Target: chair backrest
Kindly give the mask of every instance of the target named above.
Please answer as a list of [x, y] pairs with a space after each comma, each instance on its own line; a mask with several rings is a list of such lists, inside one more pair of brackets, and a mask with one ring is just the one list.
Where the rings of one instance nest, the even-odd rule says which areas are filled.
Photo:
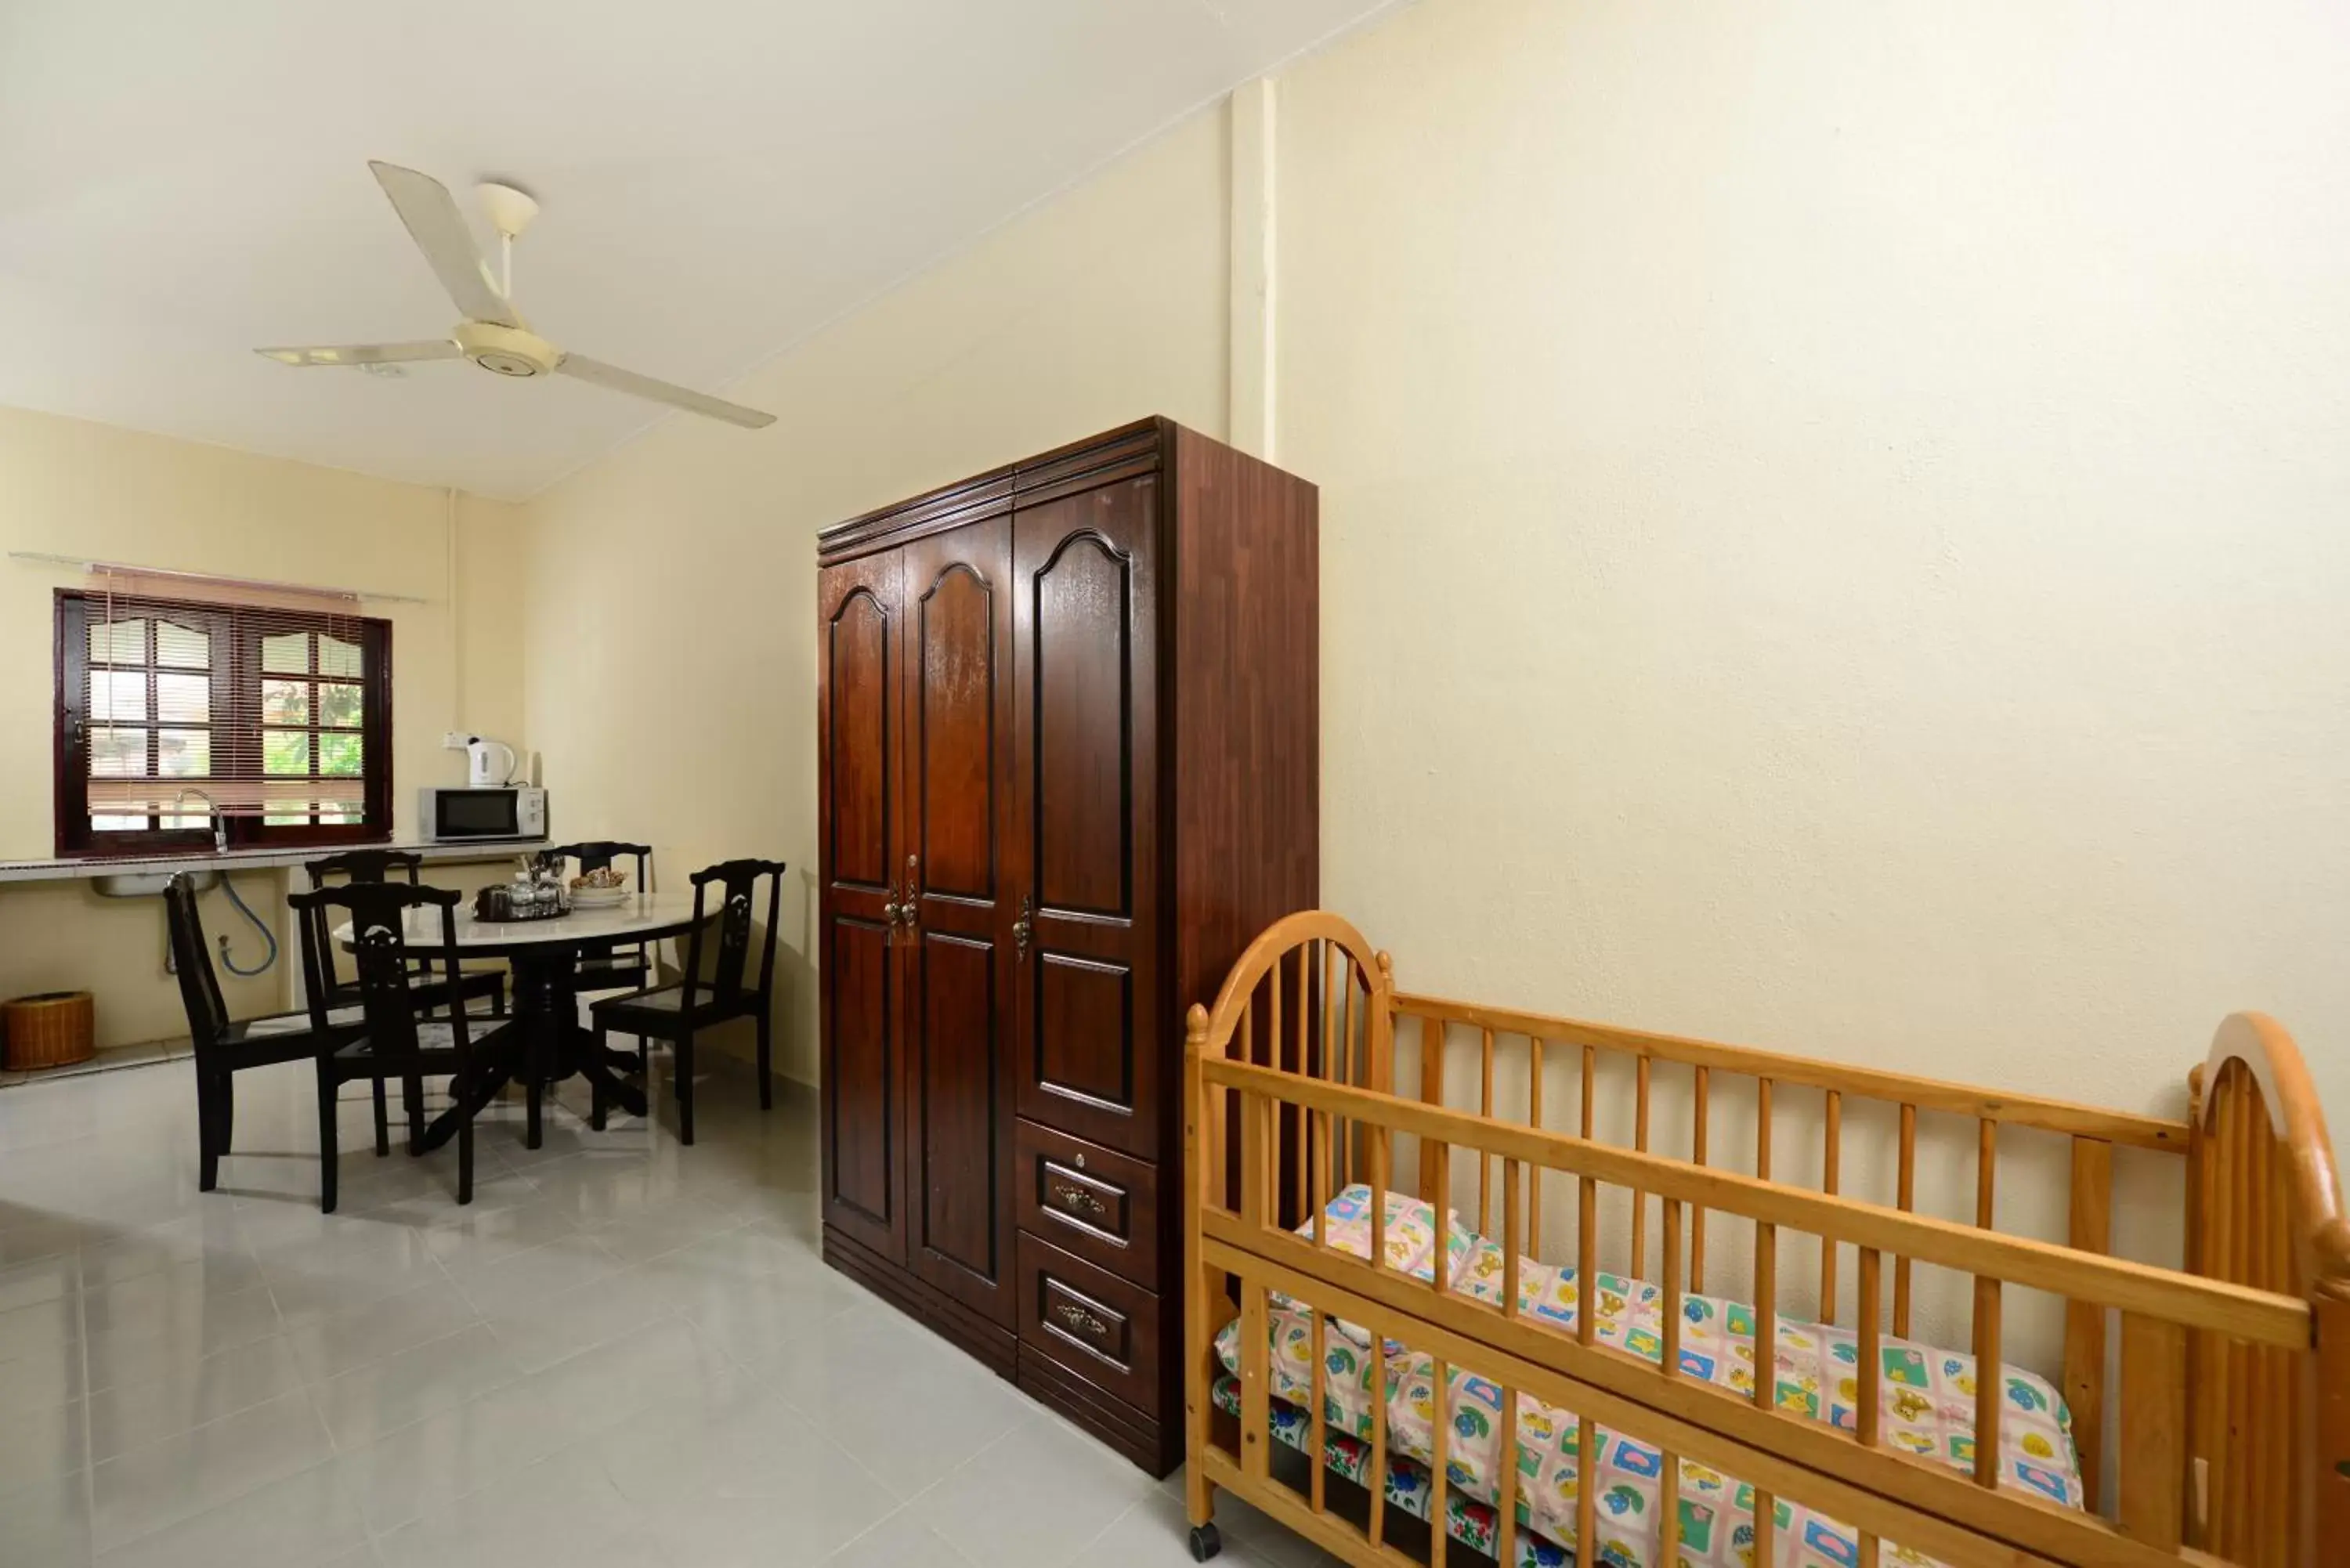
[[[710, 984], [717, 1002], [737, 1004], [749, 993], [764, 1003], [770, 995], [784, 862], [740, 858], [717, 864], [692, 874], [696, 916], [689, 939], [685, 977], [690, 987], [700, 983], [707, 896], [714, 884], [723, 900], [720, 908], [714, 966]], [[755, 985], [745, 986], [745, 972], [753, 932], [756, 885], [761, 877], [769, 878], [764, 952]]]
[[390, 880], [390, 873], [398, 869], [410, 886], [417, 885], [423, 857], [414, 852], [380, 849], [364, 849], [341, 853], [304, 863], [313, 890], [328, 884], [330, 878], [339, 877], [349, 883], [381, 883]]
[[164, 893], [170, 944], [194, 1050], [201, 1056], [218, 1042], [230, 1021], [212, 963], [191, 877], [183, 873], [172, 876], [166, 883]]
[[581, 873], [608, 868], [617, 858], [630, 857], [635, 862], [636, 893], [647, 892], [648, 867], [652, 850], [650, 846], [620, 841], [582, 841], [555, 847], [544, 853], [550, 857], [576, 862]]
[[[456, 890], [400, 883], [356, 881], [288, 896], [305, 925], [304, 952], [314, 1025], [323, 1033], [327, 1027], [327, 999], [317, 955], [331, 954], [338, 915], [348, 914], [367, 1037], [378, 1060], [396, 1060], [417, 1054], [420, 1008], [411, 986], [417, 978], [430, 980], [435, 964], [442, 966], [453, 998], [458, 967], [454, 913], [464, 896]], [[453, 1002], [447, 1009], [455, 1047], [462, 1054], [469, 1044], [463, 1006]], [[411, 926], [413, 910], [429, 911]]]
[[[419, 883], [422, 856], [412, 852], [380, 849], [361, 849], [337, 854], [304, 863], [312, 891], [339, 880], [350, 884], [380, 884], [391, 881], [391, 874], [397, 870], [411, 887]], [[306, 976], [309, 973], [312, 957], [317, 961], [317, 972], [327, 988], [341, 985], [332, 943], [312, 949], [310, 926], [304, 924]], [[312, 988], [321, 982], [311, 981]]]

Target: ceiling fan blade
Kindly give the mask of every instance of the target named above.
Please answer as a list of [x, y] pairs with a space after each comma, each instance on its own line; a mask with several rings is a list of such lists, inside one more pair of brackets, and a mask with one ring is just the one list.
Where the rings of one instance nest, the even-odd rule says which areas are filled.
[[603, 387], [668, 404], [746, 428], [763, 428], [773, 423], [776, 416], [571, 353], [556, 365], [557, 371]]
[[460, 358], [463, 351], [449, 338], [387, 344], [366, 344], [330, 347], [265, 348], [255, 350], [263, 357], [291, 366], [347, 366]]
[[445, 186], [427, 174], [373, 160], [369, 165], [444, 287], [466, 318], [512, 327], [522, 325], [509, 302], [496, 290], [460, 210]]

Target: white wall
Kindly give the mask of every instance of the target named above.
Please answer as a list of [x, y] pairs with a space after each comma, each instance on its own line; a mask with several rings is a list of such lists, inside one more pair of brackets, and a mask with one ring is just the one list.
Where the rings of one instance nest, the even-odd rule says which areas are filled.
[[[2350, 1136], [2350, 26], [2340, 7], [2273, 3], [1720, 5], [1427, 0], [1284, 73], [1274, 112], [1273, 455], [1323, 487], [1325, 898], [1394, 951], [1403, 984], [2172, 1114], [2222, 1013], [2264, 1006], [2300, 1032], [2326, 1098]], [[669, 865], [754, 850], [813, 860], [812, 531], [837, 518], [1154, 409], [1214, 433], [1263, 386], [1230, 312], [1233, 233], [1248, 263], [1255, 178], [1231, 219], [1227, 116], [1195, 120], [779, 358], [735, 391], [784, 415], [764, 437], [678, 420], [533, 503], [529, 724], [573, 826], [660, 837]], [[2146, 1256], [2177, 1250], [2175, 1183], [2125, 1162], [2123, 1234]], [[2021, 1149], [2002, 1220], [2045, 1230], [2062, 1149]], [[788, 1070], [812, 1071], [806, 910], [785, 932], [802, 965], [785, 1033]], [[1928, 1198], [1970, 1210], [1970, 1127], [1948, 1133]], [[1846, 1188], [1876, 1191], [1885, 1133], [1861, 1124]]]
[[1055, 203], [1030, 213], [814, 337], [731, 390], [781, 418], [760, 435], [706, 421], [674, 419], [529, 504], [532, 575], [526, 730], [545, 755], [551, 805], [566, 836], [640, 837], [655, 844], [662, 885], [681, 889], [691, 868], [725, 857], [757, 855], [790, 862], [779, 952], [778, 1065], [791, 1076], [815, 1078], [812, 883], [815, 864], [814, 533], [843, 517], [1153, 411], [1211, 431], [1222, 429], [1224, 391], [1225, 157], [1222, 114], [1200, 115]]
[[[525, 578], [522, 535], [515, 508], [463, 495], [452, 518], [448, 493], [55, 416], [0, 408], [0, 549], [411, 596], [423, 602], [367, 605], [393, 622], [395, 830], [411, 831], [418, 785], [463, 782], [463, 755], [441, 750], [443, 731], [462, 726], [510, 734], [521, 720], [520, 615]], [[0, 886], [0, 996], [65, 988], [93, 991], [101, 1046], [185, 1034], [177, 983], [166, 974], [161, 901], [99, 899], [82, 881]], [[86, 580], [76, 567], [0, 559], [0, 727], [8, 764], [0, 770], [0, 859], [45, 858], [53, 854], [53, 593]], [[286, 967], [246, 982], [219, 971], [230, 1010], [244, 1016], [284, 1006]], [[217, 892], [204, 900], [208, 931], [230, 936], [239, 962], [257, 964], [265, 944]], [[273, 929], [283, 930], [283, 874], [248, 871], [236, 877], [240, 893]]]

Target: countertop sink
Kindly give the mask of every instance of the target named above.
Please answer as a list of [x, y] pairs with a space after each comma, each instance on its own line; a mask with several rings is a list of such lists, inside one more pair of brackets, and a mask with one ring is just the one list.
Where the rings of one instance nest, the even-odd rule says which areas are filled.
[[[159, 871], [102, 873], [91, 878], [91, 888], [99, 896], [112, 898], [136, 898], [158, 896], [162, 893], [174, 873]], [[195, 892], [207, 891], [220, 882], [221, 873], [214, 869], [193, 869], [186, 872]]]

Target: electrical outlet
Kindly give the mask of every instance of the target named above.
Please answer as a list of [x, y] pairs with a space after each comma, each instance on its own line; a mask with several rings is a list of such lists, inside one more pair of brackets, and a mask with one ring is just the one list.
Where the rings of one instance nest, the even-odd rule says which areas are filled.
[[442, 742], [443, 749], [462, 751], [467, 747], [473, 737], [465, 732], [451, 731], [445, 732]]

